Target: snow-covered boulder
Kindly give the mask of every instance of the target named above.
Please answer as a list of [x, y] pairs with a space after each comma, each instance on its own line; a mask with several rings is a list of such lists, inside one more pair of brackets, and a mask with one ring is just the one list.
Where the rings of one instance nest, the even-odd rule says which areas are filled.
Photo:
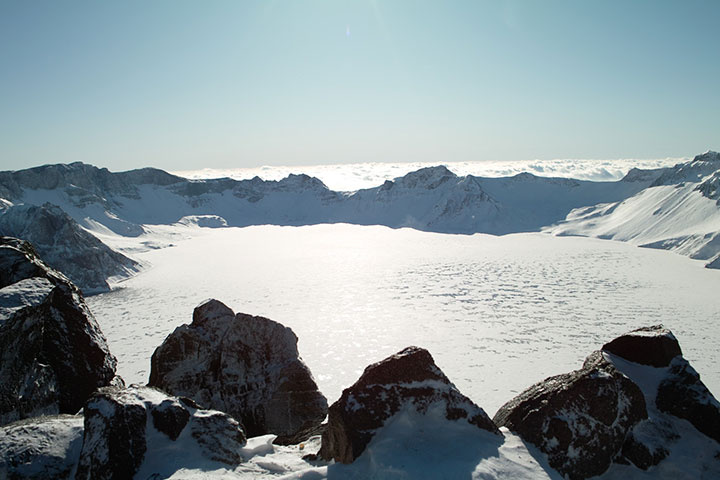
[[673, 462], [686, 455], [686, 448], [694, 448], [700, 470], [720, 473], [720, 405], [700, 380], [697, 374], [683, 357], [679, 344], [671, 331], [660, 325], [635, 330], [616, 338], [588, 357], [581, 370], [549, 378], [533, 386], [500, 408], [494, 418], [495, 424], [508, 428], [547, 454], [550, 466], [571, 479], [582, 479], [602, 474], [610, 468], [614, 470], [612, 478], [636, 475], [637, 469], [648, 470], [664, 461]]
[[139, 270], [139, 264], [118, 252], [114, 251], [97, 238], [83, 229], [58, 206], [47, 203], [41, 206], [20, 205], [7, 208], [0, 216], [0, 234], [24, 239], [32, 243], [39, 254], [48, 264], [64, 273], [80, 288], [86, 293], [95, 293], [109, 290], [108, 277], [121, 278], [132, 276]]
[[0, 307], [0, 424], [38, 415], [64, 413], [75, 414], [95, 389], [110, 384], [115, 376], [116, 358], [109, 352], [106, 341], [95, 319], [88, 309], [79, 291], [61, 274], [48, 267], [37, 257], [29, 243], [3, 237], [0, 241]]
[[142, 478], [161, 478], [182, 466], [195, 467], [208, 461], [233, 466], [243, 462], [240, 453], [247, 439], [239, 423], [229, 415], [216, 411], [200, 409], [198, 405], [187, 399], [171, 397], [157, 389], [132, 385], [124, 389], [110, 387], [99, 390], [88, 401], [84, 409], [84, 438], [75, 479], [98, 479], [131, 478], [139, 471], [143, 472]]
[[648, 417], [643, 394], [639, 387], [614, 367], [600, 352], [596, 351], [586, 359], [581, 369], [549, 378], [532, 386], [502, 406], [492, 419], [496, 425], [507, 428], [533, 444], [547, 454], [550, 466], [572, 479], [588, 478], [605, 472], [610, 466], [614, 457], [621, 449], [630, 430], [640, 421]]
[[319, 391], [310, 371], [300, 358], [297, 347], [297, 338], [291, 329], [269, 319], [240, 313], [236, 315], [232, 310], [217, 300], [209, 300], [195, 308], [192, 324], [179, 326], [152, 355], [149, 385], [157, 387], [172, 394], [191, 398], [203, 406], [227, 412], [241, 421], [250, 437], [271, 433], [278, 435], [277, 443], [298, 443], [317, 431], [327, 412], [327, 401]]
[[83, 416], [59, 415], [24, 420], [0, 427], [0, 478], [5, 479], [44, 480], [48, 479], [69, 480], [74, 478], [75, 467], [79, 459], [83, 437]]
[[408, 347], [398, 353], [367, 367], [358, 381], [350, 387], [344, 390], [339, 400], [330, 406], [328, 425], [322, 436], [322, 443], [319, 456], [327, 460], [350, 463], [360, 456], [378, 431], [397, 413], [410, 411], [421, 414], [440, 409], [448, 421], [463, 421], [482, 429], [501, 435], [499, 431], [484, 411], [461, 393], [457, 389], [437, 366], [427, 350], [416, 347]]
[[634, 363], [656, 367], [665, 367], [665, 372], [656, 388], [656, 395], [651, 395], [651, 401], [659, 411], [687, 420], [699, 431], [720, 443], [720, 405], [700, 379], [699, 375], [682, 356], [681, 348], [672, 332], [660, 325], [638, 329], [621, 336], [602, 347], [602, 350]]

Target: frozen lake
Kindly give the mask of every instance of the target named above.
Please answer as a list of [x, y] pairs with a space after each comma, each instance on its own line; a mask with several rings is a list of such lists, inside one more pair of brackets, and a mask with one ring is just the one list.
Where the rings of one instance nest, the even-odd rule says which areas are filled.
[[499, 406], [532, 383], [579, 367], [583, 359], [605, 342], [630, 329], [662, 322], [676, 333], [685, 354], [713, 393], [720, 394], [720, 325], [720, 271], [705, 270], [702, 263], [664, 251], [643, 249], [617, 242], [583, 238], [555, 237], [538, 233], [494, 237], [480, 234], [465, 236], [347, 225], [321, 225], [302, 227], [265, 226], [244, 228], [206, 229], [168, 226], [162, 235], [176, 235], [175, 246], [134, 255], [153, 266], [112, 292], [86, 299], [119, 361], [119, 372], [128, 383], [147, 382], [152, 352], [176, 326], [191, 322], [192, 309], [205, 298], [216, 298], [237, 312], [266, 316], [292, 328], [299, 338], [299, 350], [330, 403], [358, 378], [364, 367], [410, 345], [426, 347], [457, 387], [492, 415]]

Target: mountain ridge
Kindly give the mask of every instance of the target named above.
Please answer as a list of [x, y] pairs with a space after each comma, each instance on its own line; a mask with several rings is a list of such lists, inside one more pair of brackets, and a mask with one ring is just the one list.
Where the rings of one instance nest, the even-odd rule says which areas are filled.
[[[303, 174], [292, 174], [280, 180], [218, 178], [203, 180], [190, 180], [153, 168], [114, 172], [82, 163], [50, 165], [14, 172], [0, 172], [0, 197], [10, 204], [21, 203], [41, 205], [47, 202], [57, 205], [87, 230], [96, 232], [102, 230], [123, 236], [140, 236], [145, 232], [143, 225], [174, 224], [187, 217], [217, 216], [219, 225], [239, 227], [266, 224], [295, 226], [325, 223], [344, 223], [387, 226], [393, 228], [407, 227], [439, 233], [465, 234], [484, 233], [499, 235], [533, 231], [544, 231], [558, 235], [576, 235], [615, 239], [648, 246], [657, 246], [711, 261], [720, 250], [711, 239], [703, 243], [703, 238], [720, 231], [720, 223], [715, 220], [718, 203], [707, 204], [695, 198], [720, 201], [720, 154], [709, 151], [672, 167], [646, 170], [633, 168], [622, 179], [611, 182], [597, 182], [567, 178], [540, 177], [530, 173], [521, 173], [510, 177], [492, 178], [469, 175], [458, 176], [445, 166], [425, 167], [375, 187], [346, 192], [331, 191], [320, 179]], [[684, 215], [678, 220], [676, 211], [686, 198], [691, 198], [703, 215]], [[687, 204], [679, 210], [693, 210]], [[658, 204], [649, 212], [649, 204]], [[636, 211], [628, 212], [629, 204]]]

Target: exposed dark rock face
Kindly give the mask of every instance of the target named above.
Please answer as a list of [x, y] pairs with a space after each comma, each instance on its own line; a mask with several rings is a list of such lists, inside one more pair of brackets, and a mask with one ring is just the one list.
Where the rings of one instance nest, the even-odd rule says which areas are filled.
[[44, 278], [54, 285], [71, 283], [66, 276], [50, 267], [41, 260], [33, 246], [29, 242], [11, 237], [2, 236], [0, 239], [0, 289], [23, 280], [33, 278]]
[[163, 401], [158, 405], [151, 406], [151, 412], [154, 427], [159, 431], [166, 434], [172, 440], [176, 440], [190, 419], [190, 414], [184, 405], [178, 399], [168, 399]]
[[368, 366], [355, 384], [344, 390], [341, 398], [330, 407], [327, 429], [322, 436], [322, 444], [319, 456], [327, 460], [350, 463], [360, 456], [376, 433], [390, 418], [403, 409], [410, 408], [425, 414], [429, 408], [443, 407], [447, 420], [464, 420], [480, 428], [500, 435], [499, 431], [482, 409], [460, 393], [437, 366], [427, 350], [416, 347], [410, 347], [378, 363]]
[[620, 372], [597, 351], [588, 357], [580, 370], [549, 378], [531, 387], [501, 407], [492, 420], [499, 426], [504, 426], [535, 445], [548, 455], [549, 464], [561, 473], [572, 479], [582, 479], [604, 473], [624, 444], [629, 431], [639, 422], [648, 417], [644, 396], [639, 387]]
[[32, 243], [39, 254], [48, 263], [68, 276], [72, 282], [86, 293], [94, 293], [110, 290], [107, 279], [111, 277], [128, 277], [139, 271], [139, 264], [118, 252], [114, 251], [94, 236], [83, 229], [59, 207], [47, 203], [41, 206], [22, 205], [9, 208], [0, 215], [0, 234], [24, 239]]
[[0, 427], [0, 478], [10, 480], [70, 480], [73, 476], [74, 469], [79, 459], [83, 436], [83, 417], [77, 416], [61, 415], [24, 420]]
[[655, 367], [664, 367], [669, 365], [676, 356], [681, 356], [682, 352], [676, 339], [672, 333], [661, 325], [657, 325], [634, 330], [621, 336], [604, 345], [602, 350], [613, 354], [632, 362]]
[[291, 330], [269, 319], [239, 313], [235, 315], [232, 310], [217, 300], [210, 300], [195, 308], [192, 324], [178, 327], [152, 355], [149, 385], [160, 388], [172, 394], [191, 398], [203, 406], [227, 412], [242, 422], [249, 436], [273, 433], [278, 435], [277, 443], [298, 443], [317, 430], [327, 413], [327, 401], [318, 390], [309, 370], [299, 357], [297, 346], [297, 338]]
[[86, 404], [84, 410], [84, 441], [77, 472], [76, 479], [108, 479], [132, 478], [142, 463], [147, 448], [146, 439], [146, 407], [132, 390], [120, 390], [113, 387], [108, 387], [94, 394]]
[[720, 404], [713, 396], [701, 380], [697, 373], [683, 357], [675, 359], [671, 364], [667, 378], [660, 383], [657, 393], [656, 404], [659, 410], [689, 421], [699, 431], [720, 443]]
[[110, 384], [115, 376], [116, 360], [110, 353], [103, 335], [78, 290], [62, 275], [48, 267], [36, 257], [29, 244], [15, 240], [3, 239], [0, 245], [0, 265], [9, 269], [2, 269], [2, 287], [0, 291], [0, 379], [0, 424], [42, 414], [76, 413], [95, 389]]
[[168, 436], [166, 442], [174, 442], [182, 435], [184, 447], [201, 451], [205, 458], [233, 466], [241, 462], [240, 452], [247, 438], [238, 422], [225, 413], [206, 410], [199, 410], [177, 398], [170, 397], [158, 390], [146, 387], [133, 386], [123, 389], [108, 387], [100, 390], [89, 399], [84, 410], [84, 439], [77, 470], [76, 479], [116, 479], [133, 478], [149, 453], [155, 448], [164, 448], [162, 439], [152, 444], [148, 442], [148, 420], [152, 419], [154, 428]]

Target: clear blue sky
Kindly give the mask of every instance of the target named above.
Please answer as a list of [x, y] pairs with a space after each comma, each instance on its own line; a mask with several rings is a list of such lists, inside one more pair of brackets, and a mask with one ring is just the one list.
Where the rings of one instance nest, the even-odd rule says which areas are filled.
[[175, 169], [385, 161], [437, 161], [690, 156], [720, 146], [720, 0], [476, 1], [373, 0], [83, 1], [0, 0], [0, 169], [18, 169], [46, 163], [81, 161], [118, 170], [147, 166]]

